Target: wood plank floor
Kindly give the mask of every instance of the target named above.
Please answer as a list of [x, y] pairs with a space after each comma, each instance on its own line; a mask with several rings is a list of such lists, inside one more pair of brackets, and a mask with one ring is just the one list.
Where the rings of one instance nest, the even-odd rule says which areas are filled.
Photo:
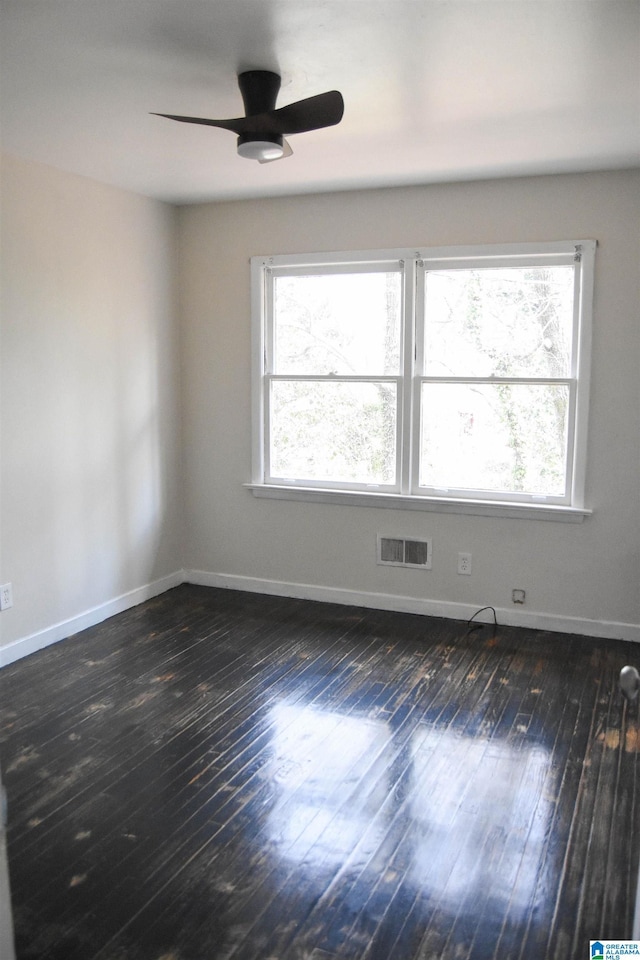
[[19, 960], [535, 960], [585, 960], [590, 938], [630, 938], [639, 854], [638, 713], [618, 695], [617, 676], [625, 662], [638, 663], [638, 648], [628, 643], [489, 626], [471, 629], [463, 623], [184, 585], [0, 672], [1, 764], [9, 801], [8, 849]]

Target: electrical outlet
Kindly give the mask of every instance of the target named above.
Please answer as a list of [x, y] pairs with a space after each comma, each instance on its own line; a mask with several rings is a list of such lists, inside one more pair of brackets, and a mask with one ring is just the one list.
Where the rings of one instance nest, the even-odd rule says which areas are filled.
[[12, 583], [7, 583], [0, 586], [0, 610], [5, 610], [13, 606], [12, 587]]
[[515, 604], [525, 604], [526, 592], [522, 589], [512, 589], [512, 602]]
[[460, 552], [458, 555], [458, 566], [457, 571], [459, 575], [471, 575], [472, 569], [472, 557], [471, 553]]

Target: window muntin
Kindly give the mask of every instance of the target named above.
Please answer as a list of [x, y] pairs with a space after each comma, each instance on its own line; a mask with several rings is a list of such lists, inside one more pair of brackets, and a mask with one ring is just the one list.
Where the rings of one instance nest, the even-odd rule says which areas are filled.
[[398, 261], [361, 264], [329, 264], [306, 268], [274, 269], [267, 274], [267, 331], [265, 408], [266, 412], [265, 477], [272, 482], [290, 482], [349, 489], [375, 486], [392, 491], [399, 491], [401, 437], [398, 430], [402, 370], [403, 272]]
[[571, 414], [577, 382], [573, 372], [575, 354], [573, 346], [576, 327], [579, 261], [565, 255], [564, 262], [509, 261], [480, 261], [466, 266], [423, 263], [418, 270], [418, 282], [424, 287], [418, 342], [421, 347], [420, 439], [419, 444], [418, 489], [427, 493], [506, 499], [539, 498], [568, 503], [571, 483]]
[[351, 492], [372, 490], [435, 503], [439, 500], [561, 505], [582, 509], [588, 386], [591, 293], [595, 241], [482, 248], [338, 254], [313, 257], [253, 258], [254, 303], [258, 308], [260, 362], [256, 366], [254, 484], [267, 487], [285, 485]]

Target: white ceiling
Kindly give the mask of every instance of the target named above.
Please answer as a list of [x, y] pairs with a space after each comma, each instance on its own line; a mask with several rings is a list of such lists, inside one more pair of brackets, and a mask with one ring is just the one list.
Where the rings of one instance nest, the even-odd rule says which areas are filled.
[[[640, 166], [640, 0], [0, 0], [0, 134], [6, 151], [164, 200], [182, 202], [569, 171]], [[345, 117], [339, 126], [291, 137], [294, 156], [265, 166], [237, 157], [234, 135], [225, 130], [181, 124], [148, 114], [153, 111], [217, 118], [242, 116], [243, 109], [235, 75], [245, 69], [270, 69], [283, 77], [278, 106], [331, 89], [341, 90], [345, 100]]]

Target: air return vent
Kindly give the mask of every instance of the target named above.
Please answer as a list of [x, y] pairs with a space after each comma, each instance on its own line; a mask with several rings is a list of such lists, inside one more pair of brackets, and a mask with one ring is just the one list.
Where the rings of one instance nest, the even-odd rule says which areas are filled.
[[430, 539], [424, 540], [389, 537], [378, 535], [377, 542], [377, 563], [384, 565], [390, 565], [426, 569], [431, 569], [432, 563], [432, 544]]

